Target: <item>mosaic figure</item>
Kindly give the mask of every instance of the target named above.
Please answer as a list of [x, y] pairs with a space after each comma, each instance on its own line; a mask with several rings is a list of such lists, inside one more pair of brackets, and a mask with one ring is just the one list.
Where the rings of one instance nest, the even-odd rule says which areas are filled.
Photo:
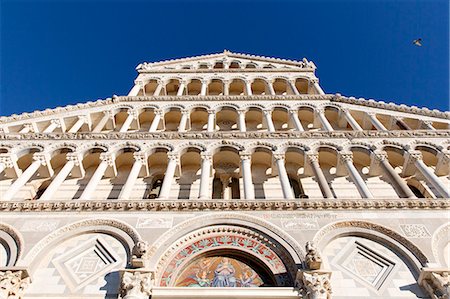
[[235, 269], [231, 264], [228, 258], [224, 257], [219, 264], [214, 272], [214, 278], [212, 284], [213, 287], [236, 287]]

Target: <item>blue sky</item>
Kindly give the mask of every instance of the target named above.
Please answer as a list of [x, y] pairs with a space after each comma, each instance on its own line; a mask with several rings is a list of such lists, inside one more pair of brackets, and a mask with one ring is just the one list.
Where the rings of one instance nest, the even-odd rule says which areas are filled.
[[[404, 0], [354, 1], [335, 0], [305, 1], [119, 1], [16, 1], [0, 0], [0, 68], [1, 72], [0, 115], [33, 111], [109, 97], [114, 94], [123, 95], [129, 91], [136, 76], [135, 66], [144, 61], [154, 61], [220, 52], [224, 49], [238, 52], [293, 59], [309, 58], [318, 66], [317, 75], [325, 92], [438, 109], [449, 111], [449, 5], [447, 0], [409, 1]], [[419, 37], [423, 39], [424, 47], [412, 46], [412, 40]]]

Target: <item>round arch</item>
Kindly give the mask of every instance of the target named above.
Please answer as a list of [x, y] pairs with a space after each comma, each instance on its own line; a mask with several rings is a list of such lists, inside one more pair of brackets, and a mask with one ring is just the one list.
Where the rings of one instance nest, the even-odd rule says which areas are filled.
[[3, 246], [7, 252], [4, 266], [10, 267], [15, 265], [21, 259], [23, 252], [24, 243], [23, 238], [19, 231], [14, 228], [10, 225], [5, 223], [0, 223], [0, 246]]

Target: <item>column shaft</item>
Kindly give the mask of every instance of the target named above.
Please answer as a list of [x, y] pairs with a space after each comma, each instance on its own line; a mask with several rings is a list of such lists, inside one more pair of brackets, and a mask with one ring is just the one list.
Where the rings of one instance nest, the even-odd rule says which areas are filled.
[[317, 114], [321, 123], [323, 128], [327, 131], [334, 131], [333, 128], [327, 119], [323, 111], [319, 110], [318, 112], [317, 110]]
[[334, 196], [323, 172], [317, 159], [315, 158], [310, 158], [308, 160], [310, 164], [318, 183], [324, 197], [325, 198], [334, 198]]
[[0, 163], [0, 175], [6, 168], [6, 164], [4, 163]]
[[119, 132], [127, 132], [134, 118], [134, 116], [132, 112], [129, 112], [129, 113], [126, 119], [120, 129]]
[[129, 91], [128, 96], [137, 96], [141, 87], [139, 84], [135, 84], [131, 90]]
[[374, 127], [378, 130], [385, 131], [387, 130], [385, 126], [377, 119], [376, 115], [372, 114], [369, 114], [369, 116], [370, 120]]
[[296, 85], [295, 87], [295, 82], [293, 82], [289, 81], [290, 87], [293, 92], [293, 94], [298, 95], [300, 94], [299, 91], [298, 92]]
[[408, 187], [406, 183], [399, 175], [392, 166], [387, 159], [382, 159], [381, 164], [386, 174], [392, 179], [399, 190], [403, 193], [402, 195], [408, 198], [416, 198], [416, 197], [409, 187]]
[[210, 183], [210, 179], [211, 157], [202, 157], [201, 172], [200, 182], [199, 199], [201, 200], [205, 200], [210, 198], [210, 192], [209, 187]]
[[274, 89], [273, 86], [272, 82], [267, 82], [268, 87], [269, 91], [270, 96], [271, 95], [275, 95], [276, 94]]
[[54, 131], [58, 126], [58, 124], [59, 123], [55, 122], [52, 121], [48, 127], [42, 132], [45, 133], [50, 133]]
[[151, 125], [149, 129], [149, 132], [156, 132], [157, 129], [160, 121], [161, 119], [161, 115], [160, 113], [156, 113], [153, 120]]
[[184, 92], [185, 87], [185, 83], [181, 83], [179, 87], [177, 92], [177, 96], [182, 96]]
[[97, 186], [101, 180], [108, 166], [108, 164], [106, 161], [102, 161], [98, 166], [85, 188], [79, 199], [80, 200], [89, 200], [97, 187]]
[[290, 112], [290, 116], [292, 120], [297, 131], [304, 131], [304, 129], [298, 116], [298, 112], [295, 110], [294, 110]]
[[72, 161], [67, 161], [65, 165], [63, 167], [55, 177], [47, 188], [39, 199], [42, 200], [51, 200], [54, 194], [61, 185], [65, 180], [72, 170], [76, 162]]
[[135, 184], [139, 174], [142, 167], [142, 161], [138, 159], [137, 158], [133, 164], [129, 174], [125, 183], [122, 188], [120, 193], [118, 197], [119, 200], [128, 200]]
[[423, 175], [433, 186], [443, 198], [450, 198], [450, 192], [448, 186], [446, 187], [443, 183], [429, 167], [421, 160], [415, 160], [415, 165], [417, 168]]
[[34, 175], [41, 165], [41, 161], [33, 161], [29, 167], [20, 175], [2, 196], [2, 200], [6, 201], [11, 200], [16, 193], [28, 182], [30, 178]]
[[209, 112], [208, 116], [207, 131], [210, 132], [214, 132], [215, 128], [215, 112]]
[[251, 83], [249, 82], [245, 82], [246, 94], [251, 96], [252, 94]]
[[182, 114], [179, 126], [179, 130], [177, 131], [182, 132], [186, 131], [186, 129], [188, 118], [188, 112], [183, 111]]
[[271, 111], [264, 111], [264, 115], [267, 123], [269, 133], [270, 132], [275, 132], [275, 129], [272, 119]]
[[101, 120], [99, 122], [95, 127], [93, 130], [94, 133], [97, 133], [102, 131], [110, 117], [109, 114], [110, 113], [105, 113]]
[[318, 94], [323, 95], [325, 95], [325, 93], [321, 87], [320, 86], [318, 82], [317, 82], [313, 84], [315, 85], [314, 86], [318, 93]]
[[344, 110], [344, 115], [347, 121], [353, 129], [359, 131], [363, 131], [363, 129], [361, 127], [356, 121], [353, 117], [348, 110]]
[[240, 111], [238, 112], [239, 122], [239, 126], [240, 132], [246, 132], [246, 126], [245, 115], [245, 111]]
[[162, 83], [158, 83], [158, 84], [154, 92], [153, 96], [159, 96], [161, 91], [163, 87], [163, 84]]
[[170, 194], [170, 190], [172, 185], [175, 172], [177, 164], [177, 159], [173, 158], [169, 158], [169, 160], [164, 178], [162, 184], [160, 191], [159, 198], [160, 199], [168, 199]]
[[345, 158], [344, 163], [348, 171], [350, 177], [355, 184], [362, 198], [373, 198], [373, 196], [368, 188], [366, 184], [353, 164], [351, 160]]
[[70, 128], [68, 132], [70, 133], [74, 133], [78, 132], [78, 131], [82, 126], [85, 122], [85, 119], [83, 118], [79, 118], [74, 125]]
[[207, 92], [207, 87], [208, 83], [205, 81], [206, 82], [202, 82], [201, 90], [200, 94], [201, 96], [205, 96]]
[[245, 199], [255, 199], [255, 195], [254, 188], [252, 180], [251, 166], [251, 162], [250, 157], [243, 157], [245, 158], [241, 158], [242, 169], [242, 173], [244, 185], [244, 191]]
[[19, 132], [20, 133], [24, 133], [22, 134], [28, 133], [30, 132], [32, 128], [31, 123], [30, 125], [26, 124]]
[[280, 158], [276, 159], [275, 157], [277, 166], [279, 178], [281, 185], [284, 198], [285, 199], [294, 199], [295, 197], [291, 188], [288, 175], [285, 168], [284, 159]]

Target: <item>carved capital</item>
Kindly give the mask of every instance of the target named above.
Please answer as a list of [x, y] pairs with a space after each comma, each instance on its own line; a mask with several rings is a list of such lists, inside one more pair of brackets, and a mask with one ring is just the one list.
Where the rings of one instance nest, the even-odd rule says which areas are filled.
[[212, 160], [212, 155], [208, 153], [201, 153], [200, 156], [202, 161], [209, 161], [211, 164]]
[[386, 152], [384, 151], [377, 151], [372, 154], [372, 155], [375, 160], [379, 162], [380, 162], [384, 161], [388, 159], [388, 156]]
[[340, 153], [339, 156], [340, 161], [343, 163], [349, 162], [353, 162], [353, 154], [351, 153]]
[[121, 283], [120, 288], [121, 298], [126, 299], [147, 299], [151, 295], [155, 280], [154, 276], [154, 272], [146, 270], [140, 269], [134, 270], [130, 269], [126, 269], [121, 271]]
[[51, 118], [50, 123], [58, 128], [62, 127], [60, 126], [62, 125], [60, 120], [58, 119], [52, 119]]
[[67, 153], [66, 156], [67, 161], [73, 161], [77, 167], [78, 166], [81, 164], [82, 160], [82, 156], [80, 154], [76, 153]]
[[319, 161], [319, 154], [315, 153], [317, 154], [307, 154], [306, 156], [307, 158], [310, 163], [314, 163]]
[[50, 160], [50, 158], [48, 154], [44, 153], [36, 153], [33, 155], [33, 159], [34, 161], [38, 161], [42, 164], [40, 165], [46, 166]]
[[319, 79], [317, 78], [313, 78], [309, 80], [311, 84], [314, 84], [319, 83]]
[[181, 113], [183, 115], [185, 115], [189, 116], [190, 112], [189, 110], [182, 110]]
[[436, 269], [424, 268], [421, 273], [419, 279], [419, 283], [428, 293], [432, 299], [446, 299], [450, 298], [450, 269]]
[[299, 271], [297, 275], [296, 283], [301, 290], [304, 296], [303, 298], [312, 299], [331, 299], [331, 284], [330, 282], [331, 272], [323, 271]]
[[213, 109], [209, 109], [207, 110], [208, 114], [214, 114], [217, 112]]
[[274, 160], [279, 161], [277, 160], [282, 160], [282, 162], [285, 158], [285, 155], [284, 154], [276, 153], [277, 154], [273, 154], [273, 156]]
[[6, 168], [10, 168], [14, 166], [14, 162], [17, 161], [17, 158], [13, 159], [13, 157], [9, 154], [0, 154], [0, 163], [5, 165]]
[[24, 293], [29, 284], [31, 283], [31, 279], [28, 273], [25, 269], [21, 269], [17, 268], [17, 269], [0, 268], [0, 298], [20, 299], [24, 298]]
[[100, 156], [100, 160], [105, 162], [109, 165], [107, 166], [113, 166], [115, 161], [114, 162], [115, 158], [111, 153], [101, 153]]
[[169, 161], [176, 161], [178, 164], [179, 159], [179, 155], [176, 153], [168, 153], [168, 157]]
[[413, 162], [420, 160], [424, 159], [423, 158], [423, 156], [421, 152], [419, 151], [408, 151], [407, 154], [410, 160]]
[[143, 166], [144, 165], [147, 163], [147, 157], [146, 153], [140, 152], [135, 152], [133, 155], [134, 158], [136, 162], [140, 162]]
[[27, 123], [23, 125], [23, 129], [26, 129], [27, 131], [35, 133], [35, 126], [34, 128], [33, 124], [29, 123]]
[[241, 160], [251, 160], [251, 153], [245, 152], [240, 152], [239, 155]]

